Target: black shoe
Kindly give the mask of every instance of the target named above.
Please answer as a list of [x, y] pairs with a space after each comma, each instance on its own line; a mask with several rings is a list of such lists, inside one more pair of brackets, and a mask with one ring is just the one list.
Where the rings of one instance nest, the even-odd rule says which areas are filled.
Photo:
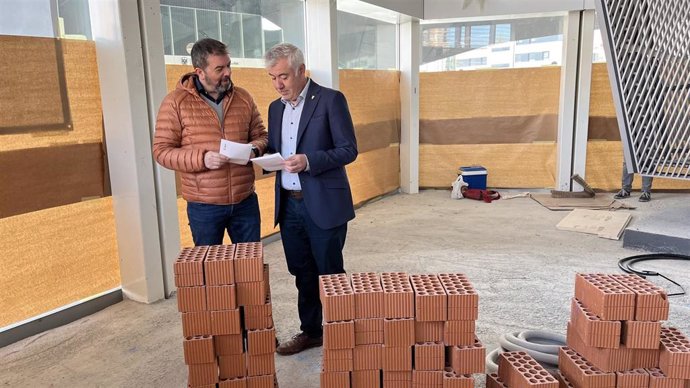
[[619, 192], [614, 195], [614, 199], [620, 199], [629, 198], [631, 194], [630, 192], [625, 190], [626, 189], [621, 189]]
[[639, 198], [639, 201], [642, 202], [649, 202], [651, 199], [651, 193], [649, 192], [643, 192]]
[[276, 353], [283, 355], [288, 355], [295, 354], [307, 349], [315, 347], [322, 346], [323, 342], [323, 337], [313, 338], [304, 333], [296, 334], [293, 338], [282, 344], [276, 349]]

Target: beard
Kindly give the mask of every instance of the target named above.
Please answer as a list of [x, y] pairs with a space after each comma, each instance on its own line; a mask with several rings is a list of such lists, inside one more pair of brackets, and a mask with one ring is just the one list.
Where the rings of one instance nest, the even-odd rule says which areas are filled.
[[231, 91], [233, 87], [233, 83], [230, 77], [224, 77], [220, 79], [217, 85], [215, 85], [215, 91], [220, 94], [222, 94]]

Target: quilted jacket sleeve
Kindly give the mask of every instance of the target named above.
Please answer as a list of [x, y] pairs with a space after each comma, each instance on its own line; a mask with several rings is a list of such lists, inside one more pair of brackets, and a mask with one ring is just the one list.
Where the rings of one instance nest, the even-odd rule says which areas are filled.
[[249, 141], [258, 148], [260, 156], [266, 152], [268, 141], [268, 135], [267, 131], [254, 100], [250, 98], [251, 114], [251, 119], [249, 131]]
[[204, 164], [204, 150], [189, 146], [182, 148], [182, 125], [179, 113], [179, 106], [174, 97], [174, 93], [170, 93], [163, 101], [159, 110], [157, 118], [153, 143], [153, 154], [156, 161], [161, 165], [169, 169], [184, 172], [198, 172], [207, 170]]

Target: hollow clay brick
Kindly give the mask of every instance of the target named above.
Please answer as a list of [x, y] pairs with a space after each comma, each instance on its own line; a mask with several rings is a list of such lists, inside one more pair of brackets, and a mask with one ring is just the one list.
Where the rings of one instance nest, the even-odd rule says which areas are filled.
[[659, 365], [660, 349], [633, 349], [632, 364], [630, 369], [641, 369], [657, 368]]
[[415, 342], [414, 327], [414, 320], [407, 318], [384, 318], [384, 345], [391, 347], [398, 347], [413, 346]]
[[412, 346], [404, 347], [388, 347], [384, 345], [382, 348], [382, 370], [387, 371], [412, 371]]
[[681, 379], [673, 379], [666, 375], [661, 369], [657, 368], [647, 369], [649, 376], [649, 388], [684, 388], [686, 384], [686, 381]]
[[224, 356], [242, 354], [244, 351], [244, 340], [242, 334], [234, 334], [232, 335], [217, 335], [213, 336], [214, 344], [214, 351], [217, 356]]
[[499, 376], [497, 373], [486, 374], [486, 388], [509, 388]]
[[344, 274], [322, 275], [319, 276], [320, 290], [320, 296], [323, 312], [323, 319], [328, 322], [353, 320], [355, 317], [355, 309], [354, 292], [350, 283], [349, 277]]
[[204, 263], [204, 269], [205, 283], [207, 286], [212, 285], [229, 285], [235, 283], [234, 268], [234, 264], [233, 259], [235, 247], [234, 245], [217, 245], [209, 248], [209, 252], [206, 257]]
[[245, 377], [238, 377], [240, 378], [221, 379], [218, 384], [218, 388], [247, 388], [247, 381]]
[[597, 368], [605, 372], [611, 372], [625, 370], [634, 369], [633, 356], [635, 353], [635, 349], [629, 349], [624, 345], [620, 345], [618, 349], [602, 348], [597, 348], [586, 345], [577, 332], [572, 326], [572, 323], [568, 322], [567, 331], [567, 345], [585, 358]]
[[246, 378], [247, 382], [247, 388], [274, 388], [276, 385], [276, 379], [275, 374], [268, 374], [270, 375], [250, 376]]
[[243, 377], [247, 375], [245, 354], [234, 354], [236, 355], [220, 356], [218, 357], [219, 375], [219, 379], [227, 379], [232, 378]]
[[201, 364], [210, 363], [215, 361], [215, 357], [213, 345], [213, 340], [211, 336], [196, 336], [186, 338], [183, 342], [183, 347], [185, 364], [189, 365], [194, 364]]
[[575, 388], [575, 386], [564, 376], [560, 370], [553, 376], [558, 380], [559, 384], [559, 388]]
[[415, 342], [443, 342], [444, 322], [423, 322], [415, 321]]
[[207, 311], [207, 306], [206, 291], [205, 287], [181, 287], [177, 289], [178, 312], [188, 312]]
[[188, 382], [189, 386], [194, 387], [202, 386], [207, 385], [214, 385], [218, 380], [218, 366], [215, 360], [210, 363], [200, 364], [196, 364], [188, 365]]
[[209, 246], [198, 246], [200, 247], [186, 248], [182, 249], [173, 265], [175, 283], [176, 287], [185, 287], [200, 286], [204, 285], [204, 276], [203, 263]]
[[207, 309], [211, 311], [226, 310], [237, 309], [236, 290], [235, 285], [222, 285], [220, 286], [206, 286], [207, 302]]
[[621, 321], [604, 321], [590, 311], [576, 298], [572, 298], [571, 303], [571, 311], [570, 320], [585, 344], [589, 346], [605, 348], [618, 348], [621, 341]]
[[322, 371], [320, 375], [320, 388], [350, 388], [350, 376], [349, 372], [332, 372]]
[[645, 369], [633, 369], [635, 370], [621, 371], [615, 372], [616, 376], [616, 388], [643, 388], [648, 387], [649, 383], [649, 375]]
[[575, 297], [594, 314], [604, 320], [633, 320], [635, 316], [635, 293], [622, 285], [607, 274], [585, 274], [577, 273], [575, 281]]
[[331, 372], [345, 372], [353, 370], [353, 349], [323, 349], [322, 371]]
[[589, 388], [596, 388], [615, 387], [616, 381], [616, 374], [605, 372], [596, 367], [576, 351], [567, 347], [561, 347], [559, 351], [559, 369], [568, 380], [576, 387]]
[[351, 388], [377, 388], [381, 386], [381, 374], [380, 370], [356, 370], [351, 373]]
[[468, 374], [459, 374], [455, 372], [449, 368], [445, 368], [443, 375], [442, 388], [474, 388], [474, 379], [472, 375]]
[[275, 353], [269, 353], [267, 354], [260, 354], [254, 355], [246, 354], [246, 358], [247, 376], [255, 376], [275, 374]]
[[350, 320], [351, 321], [327, 322], [323, 324], [323, 345], [324, 349], [351, 349], [355, 347], [355, 328], [354, 321]]
[[378, 344], [374, 344], [372, 345], [359, 345], [354, 347], [353, 352], [353, 371], [366, 370], [380, 370], [382, 367], [382, 345]]
[[661, 332], [661, 342], [659, 362], [659, 368], [663, 371], [665, 375], [671, 379], [690, 379], [690, 340], [678, 329], [671, 327], [662, 327]]
[[265, 284], [263, 280], [259, 281], [236, 283], [237, 303], [239, 306], [256, 305], [260, 305], [265, 304], [266, 299], [265, 288]]
[[550, 374], [535, 360], [528, 354], [524, 352], [508, 352], [499, 354], [498, 370], [498, 374], [508, 387], [533, 387], [554, 388], [558, 388], [558, 383], [554, 377]]
[[351, 276], [352, 287], [354, 292], [355, 306], [355, 319], [383, 318], [384, 314], [383, 307], [383, 299], [384, 297], [379, 275], [370, 271], [369, 273], [353, 273]]
[[381, 281], [384, 292], [384, 318], [414, 318], [414, 293], [407, 274], [400, 272], [381, 273]]
[[443, 384], [443, 371], [427, 370], [412, 370], [412, 378], [413, 388], [442, 388]]
[[661, 322], [647, 321], [623, 321], [621, 341], [629, 348], [634, 349], [658, 349], [660, 344]]
[[184, 337], [190, 337], [204, 335], [211, 335], [210, 311], [199, 311], [197, 312], [191, 312], [181, 313], [182, 328]]
[[265, 301], [265, 303], [260, 305], [249, 305], [243, 306], [244, 328], [247, 330], [262, 329], [274, 327], [272, 316], [272, 304], [269, 296]]
[[372, 319], [355, 319], [355, 345], [376, 344], [383, 344], [384, 340], [384, 320], [381, 318], [376, 318]]
[[272, 316], [265, 317], [259, 316], [250, 316], [244, 315], [244, 328], [247, 330], [265, 329], [269, 328], [274, 327], [274, 322]]
[[664, 290], [651, 282], [639, 276], [630, 274], [615, 274], [610, 276], [618, 282], [635, 293], [636, 302], [635, 305], [635, 315], [634, 320], [639, 321], [660, 321], [668, 319], [669, 309], [669, 303], [667, 294]]
[[446, 292], [437, 276], [432, 274], [418, 274], [410, 276], [410, 282], [413, 288], [415, 297], [415, 320], [420, 321], [443, 321], [447, 320], [447, 297]]
[[383, 371], [383, 388], [412, 388], [412, 371]]
[[236, 283], [259, 282], [263, 282], [264, 278], [263, 251], [262, 244], [259, 242], [253, 242], [251, 243], [242, 243], [236, 244], [234, 259], [234, 273]]
[[276, 332], [274, 328], [270, 328], [268, 329], [264, 329], [248, 330], [246, 335], [247, 337], [247, 353], [251, 355], [274, 353], [276, 349]]
[[475, 321], [466, 320], [464, 321], [446, 321], [444, 324], [444, 335], [443, 333], [444, 343], [448, 346], [474, 345], [476, 325]]
[[238, 308], [233, 310], [211, 311], [211, 331], [213, 335], [220, 335], [241, 334], [242, 330], [241, 328], [240, 311]]
[[472, 345], [458, 346], [454, 346], [450, 348], [450, 361], [452, 370], [459, 374], [485, 373], [485, 365], [486, 349], [479, 339], [475, 335], [475, 340]]
[[424, 371], [442, 371], [445, 367], [445, 348], [442, 342], [428, 342], [424, 343], [416, 343], [414, 346], [414, 366], [415, 370]]
[[447, 320], [478, 320], [478, 306], [479, 298], [477, 292], [465, 274], [439, 274], [438, 277], [443, 286], [447, 296]]
[[269, 264], [264, 263], [263, 268], [263, 275], [264, 289], [266, 300], [270, 301], [271, 294], [270, 287], [270, 279]]

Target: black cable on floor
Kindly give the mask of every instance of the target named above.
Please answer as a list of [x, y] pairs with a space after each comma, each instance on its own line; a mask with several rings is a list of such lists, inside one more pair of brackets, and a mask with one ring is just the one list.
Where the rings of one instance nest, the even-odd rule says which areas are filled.
[[685, 295], [686, 291], [682, 285], [662, 274], [655, 271], [645, 270], [633, 268], [636, 263], [644, 261], [659, 260], [679, 260], [690, 261], [690, 256], [681, 254], [663, 253], [656, 253], [654, 254], [646, 254], [631, 256], [619, 260], [618, 265], [621, 270], [630, 274], [635, 274], [644, 278], [651, 276], [659, 276], [665, 279], [680, 288], [683, 292], [675, 293], [669, 293], [668, 296], [676, 296]]

